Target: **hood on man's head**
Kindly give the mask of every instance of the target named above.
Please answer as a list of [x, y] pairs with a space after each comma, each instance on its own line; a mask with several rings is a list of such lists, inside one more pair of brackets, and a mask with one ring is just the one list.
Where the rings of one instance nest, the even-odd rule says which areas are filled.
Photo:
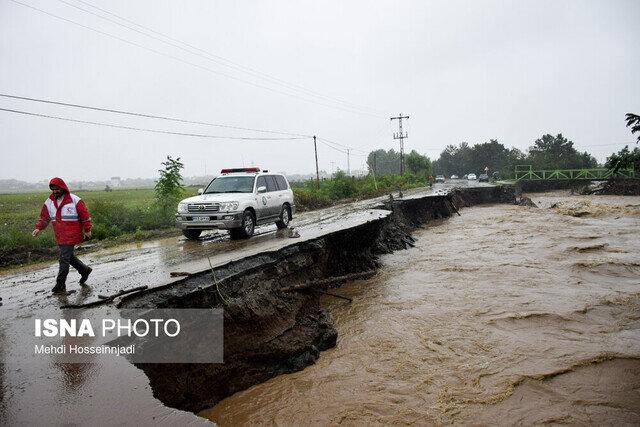
[[62, 178], [56, 177], [55, 177], [50, 180], [49, 185], [50, 186], [54, 185], [62, 189], [69, 194], [69, 190], [65, 182]]

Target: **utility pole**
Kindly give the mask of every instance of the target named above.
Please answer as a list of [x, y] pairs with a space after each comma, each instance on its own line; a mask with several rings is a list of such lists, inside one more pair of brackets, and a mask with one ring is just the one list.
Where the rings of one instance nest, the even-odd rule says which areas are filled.
[[318, 164], [317, 145], [316, 141], [316, 137], [314, 134], [313, 138], [314, 144], [315, 157], [316, 169], [316, 175], [317, 189], [321, 188], [320, 187], [319, 173]]
[[377, 154], [374, 150], [373, 155], [373, 170], [374, 176], [377, 172], [376, 166], [377, 162]]
[[409, 119], [409, 116], [404, 116], [400, 113], [398, 117], [391, 117], [390, 119], [391, 121], [395, 120], [399, 120], [399, 132], [394, 134], [394, 139], [400, 139], [400, 175], [404, 175], [404, 141], [403, 143], [404, 138], [408, 138], [408, 134], [405, 132], [403, 133], [402, 123], [402, 119]]
[[347, 175], [351, 176], [350, 175], [350, 153], [349, 155], [350, 149], [348, 148], [346, 149], [347, 159]]
[[377, 192], [378, 189], [376, 177], [376, 153], [374, 150], [373, 155], [373, 165], [372, 172], [374, 180], [374, 185]]

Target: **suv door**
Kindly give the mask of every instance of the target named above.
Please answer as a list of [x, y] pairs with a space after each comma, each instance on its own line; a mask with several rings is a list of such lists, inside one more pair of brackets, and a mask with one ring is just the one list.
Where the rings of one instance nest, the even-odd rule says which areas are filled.
[[269, 197], [267, 182], [264, 176], [258, 176], [256, 182], [256, 192], [259, 187], [263, 187], [267, 188], [267, 192], [263, 193], [257, 193], [256, 196], [257, 200], [256, 213], [257, 221], [263, 220], [270, 216], [270, 213], [268, 201], [268, 195]]
[[265, 178], [267, 185], [267, 191], [266, 195], [267, 199], [268, 216], [274, 217], [280, 214], [281, 205], [279, 197], [279, 190], [274, 175], [266, 175]]
[[275, 175], [276, 183], [277, 181], [279, 191], [278, 192], [278, 198], [280, 206], [287, 202], [291, 203], [290, 202], [289, 197], [289, 187], [287, 182], [283, 175]]

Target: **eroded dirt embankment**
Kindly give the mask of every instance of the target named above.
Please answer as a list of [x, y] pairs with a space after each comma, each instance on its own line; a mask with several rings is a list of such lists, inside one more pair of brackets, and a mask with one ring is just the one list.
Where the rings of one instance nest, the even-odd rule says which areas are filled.
[[512, 187], [487, 187], [455, 190], [449, 194], [388, 201], [384, 207], [392, 212], [387, 217], [326, 235], [311, 241], [291, 245], [276, 252], [264, 253], [188, 277], [178, 284], [126, 300], [122, 307], [194, 308], [224, 307], [224, 364], [148, 364], [140, 365], [150, 380], [155, 396], [168, 406], [196, 412], [214, 405], [225, 397], [280, 374], [300, 370], [316, 361], [321, 351], [336, 346], [337, 333], [330, 315], [320, 304], [320, 297], [327, 286], [340, 284], [340, 280], [327, 283], [328, 279], [361, 273], [366, 276], [379, 267], [377, 255], [412, 246], [411, 230], [434, 219], [455, 215], [456, 208], [483, 203], [514, 202], [514, 192]]

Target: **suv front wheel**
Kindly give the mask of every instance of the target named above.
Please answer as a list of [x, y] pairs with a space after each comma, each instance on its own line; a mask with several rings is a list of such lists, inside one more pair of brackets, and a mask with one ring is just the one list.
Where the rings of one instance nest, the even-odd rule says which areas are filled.
[[241, 227], [234, 229], [230, 229], [230, 234], [232, 239], [243, 238], [247, 238], [251, 237], [254, 233], [255, 227], [255, 220], [253, 214], [250, 210], [245, 210], [243, 214], [242, 220]]
[[190, 240], [194, 240], [198, 239], [201, 234], [202, 230], [192, 229], [186, 229], [182, 231], [182, 232], [185, 237]]

